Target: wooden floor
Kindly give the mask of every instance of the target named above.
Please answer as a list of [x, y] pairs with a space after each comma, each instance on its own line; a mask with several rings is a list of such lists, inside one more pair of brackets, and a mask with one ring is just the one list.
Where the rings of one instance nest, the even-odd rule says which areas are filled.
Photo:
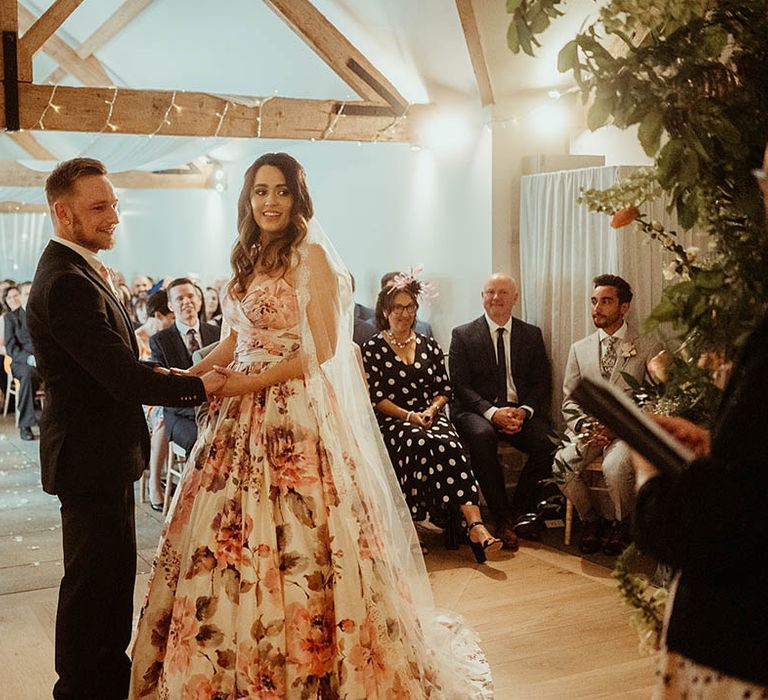
[[[627, 611], [620, 602], [608, 569], [542, 545], [523, 546], [519, 552], [489, 566], [475, 566], [467, 546], [456, 552], [445, 551], [435, 540], [427, 559], [437, 605], [460, 612], [479, 633], [493, 673], [497, 700], [604, 698], [649, 698], [654, 679], [654, 660], [638, 654], [636, 633], [629, 627]], [[58, 581], [61, 575], [60, 535], [57, 500], [41, 492], [37, 462], [37, 443], [21, 443], [11, 420], [0, 418], [0, 670], [0, 698], [11, 700], [41, 700], [49, 696], [55, 677], [53, 669], [53, 633]], [[138, 610], [160, 529], [160, 518], [145, 505], [137, 506], [139, 554], [135, 597]]]

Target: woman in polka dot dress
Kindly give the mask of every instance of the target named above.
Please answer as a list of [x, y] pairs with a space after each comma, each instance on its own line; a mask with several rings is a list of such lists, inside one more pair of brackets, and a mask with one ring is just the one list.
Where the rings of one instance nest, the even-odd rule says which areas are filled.
[[468, 524], [468, 535], [473, 552], [479, 564], [500, 551], [501, 541], [492, 536], [482, 522], [478, 504], [479, 489], [456, 431], [443, 411], [450, 398], [451, 390], [444, 362], [444, 353], [435, 340], [416, 333], [413, 329], [422, 285], [413, 275], [400, 274], [379, 295], [376, 308], [376, 320], [380, 332], [363, 345], [362, 352], [371, 397], [383, 437], [413, 519], [422, 521], [429, 512], [434, 519], [446, 521], [446, 511], [459, 509]]

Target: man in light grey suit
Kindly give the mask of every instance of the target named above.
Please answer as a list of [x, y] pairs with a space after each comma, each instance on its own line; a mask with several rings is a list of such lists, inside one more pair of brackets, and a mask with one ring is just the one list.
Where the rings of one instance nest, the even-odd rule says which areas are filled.
[[[585, 418], [578, 405], [569, 396], [571, 388], [583, 377], [594, 379], [603, 378], [629, 391], [622, 372], [642, 381], [646, 372], [646, 364], [662, 347], [656, 340], [641, 336], [627, 325], [625, 318], [630, 308], [632, 293], [630, 285], [621, 277], [605, 274], [593, 278], [594, 289], [591, 299], [592, 319], [598, 330], [570, 347], [564, 379], [563, 415], [568, 427], [566, 432], [571, 441], [559, 449], [555, 457], [553, 474], [562, 491], [576, 507], [583, 524], [579, 547], [583, 553], [592, 553], [601, 548], [608, 554], [619, 554], [630, 541], [630, 517], [634, 501], [634, 471], [628, 446], [617, 438], [605, 427], [590, 420], [591, 425], [577, 434], [576, 425]], [[584, 467], [602, 454], [602, 468], [613, 511], [601, 514], [612, 524], [606, 535], [597, 500], [582, 477]]]

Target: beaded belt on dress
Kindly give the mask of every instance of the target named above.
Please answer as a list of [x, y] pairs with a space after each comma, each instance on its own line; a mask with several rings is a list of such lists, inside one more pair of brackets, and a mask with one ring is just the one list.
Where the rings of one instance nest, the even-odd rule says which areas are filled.
[[259, 348], [259, 349], [250, 350], [243, 352], [236, 352], [234, 358], [235, 362], [242, 364], [247, 364], [262, 363], [269, 364], [276, 363], [286, 358], [285, 356], [272, 354], [263, 349]]

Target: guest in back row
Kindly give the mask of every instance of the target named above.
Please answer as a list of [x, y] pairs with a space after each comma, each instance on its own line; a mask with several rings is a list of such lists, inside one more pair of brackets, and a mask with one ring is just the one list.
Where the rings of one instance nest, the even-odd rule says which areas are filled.
[[10, 310], [4, 317], [4, 336], [6, 352], [12, 359], [12, 374], [20, 383], [16, 406], [21, 440], [30, 441], [34, 439], [32, 427], [38, 425], [34, 407], [35, 395], [41, 384], [41, 380], [37, 371], [34, 350], [27, 327], [26, 312], [26, 305], [31, 288], [31, 283], [27, 282], [17, 287], [10, 287], [6, 289], [4, 301]]
[[[550, 476], [554, 447], [549, 438], [548, 408], [551, 396], [551, 373], [540, 328], [513, 317], [512, 310], [519, 296], [516, 284], [511, 277], [497, 272], [486, 283], [481, 294], [485, 313], [473, 321], [453, 330], [449, 359], [455, 394], [451, 407], [451, 415], [471, 455], [471, 463], [480, 483], [483, 494], [496, 523], [496, 534], [504, 543], [504, 547], [513, 551], [518, 548], [518, 538], [539, 539], [542, 526], [538, 511], [542, 490], [540, 482]], [[518, 480], [511, 506], [508, 502], [503, 471], [498, 459], [497, 449], [500, 439], [528, 454], [528, 458]]]
[[443, 411], [452, 394], [444, 362], [444, 353], [435, 340], [414, 331], [419, 296], [424, 286], [412, 275], [399, 274], [379, 293], [376, 310], [377, 325], [381, 331], [363, 345], [362, 352], [371, 398], [383, 437], [413, 519], [420, 522], [428, 515], [438, 523], [450, 523], [453, 510], [460, 510], [466, 521], [471, 548], [479, 564], [501, 548], [501, 541], [491, 536], [480, 517], [478, 487], [457, 433]]
[[[192, 281], [187, 278], [178, 278], [169, 283], [167, 290], [169, 308], [175, 313], [175, 323], [149, 338], [153, 361], [167, 368], [187, 369], [192, 366], [192, 354], [203, 347], [218, 340], [221, 330], [217, 325], [200, 321], [199, 315], [202, 307], [202, 299]], [[197, 428], [194, 409], [165, 406], [163, 411], [166, 434], [169, 440], [180, 446], [189, 453], [197, 437]]]

